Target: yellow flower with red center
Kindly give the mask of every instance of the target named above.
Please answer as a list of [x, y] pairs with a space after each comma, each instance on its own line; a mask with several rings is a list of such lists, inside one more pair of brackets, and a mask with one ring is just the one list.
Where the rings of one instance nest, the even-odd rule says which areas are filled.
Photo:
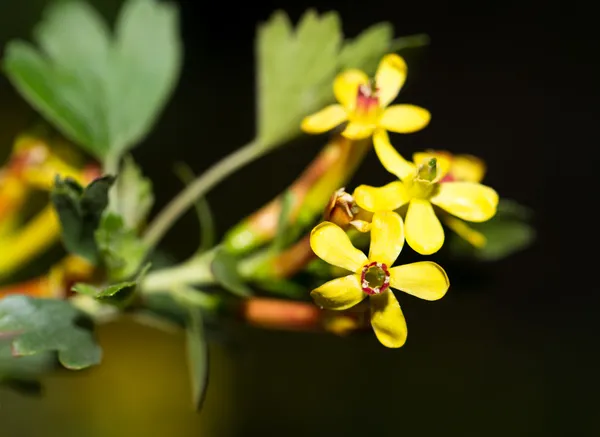
[[449, 287], [449, 280], [444, 270], [438, 265], [432, 262], [418, 262], [400, 266], [392, 267], [402, 249], [404, 241], [404, 226], [401, 217], [395, 212], [376, 212], [373, 216], [369, 257], [354, 247], [343, 229], [331, 222], [322, 222], [311, 231], [310, 244], [316, 255], [328, 263], [349, 271], [349, 275], [329, 281], [311, 292], [314, 302], [323, 308], [334, 310], [343, 310], [353, 307], [369, 297], [371, 325], [378, 339], [384, 346], [392, 348], [400, 347], [406, 342], [407, 330], [405, 319], [397, 299], [391, 290], [396, 289], [426, 300], [437, 300], [444, 296]]
[[414, 163], [408, 162], [393, 148], [385, 131], [378, 131], [374, 137], [374, 148], [381, 162], [386, 169], [400, 179], [378, 188], [365, 185], [358, 186], [354, 193], [355, 200], [359, 206], [369, 211], [392, 211], [408, 204], [405, 221], [407, 243], [420, 254], [431, 254], [439, 250], [444, 242], [444, 231], [433, 207], [434, 205], [463, 220], [471, 222], [484, 222], [495, 215], [498, 203], [498, 195], [495, 190], [479, 183], [465, 180], [455, 180], [449, 172], [452, 160], [443, 153], [418, 153], [413, 156]]
[[339, 103], [331, 105], [316, 113], [305, 118], [301, 126], [303, 130], [309, 133], [323, 133], [343, 123], [349, 122], [341, 134], [346, 137], [354, 140], [367, 138], [378, 130], [387, 130], [399, 133], [410, 133], [423, 129], [429, 122], [432, 115], [425, 109], [414, 105], [402, 104], [388, 106], [396, 97], [405, 82], [407, 74], [407, 66], [403, 58], [395, 54], [389, 54], [384, 56], [378, 67], [374, 80], [371, 81], [365, 73], [356, 69], [351, 69], [341, 73], [335, 78], [333, 86], [334, 94]]
[[[441, 159], [449, 159], [449, 168], [448, 172], [444, 177], [441, 182], [447, 182], [458, 181], [480, 183], [484, 178], [486, 171], [486, 165], [480, 158], [467, 154], [459, 154], [455, 155], [447, 151], [427, 150], [427, 155]], [[445, 225], [462, 238], [477, 248], [481, 248], [485, 246], [487, 242], [485, 235], [468, 226], [466, 222], [449, 214], [445, 214], [440, 218]], [[420, 155], [416, 155], [415, 160], [424, 159]]]

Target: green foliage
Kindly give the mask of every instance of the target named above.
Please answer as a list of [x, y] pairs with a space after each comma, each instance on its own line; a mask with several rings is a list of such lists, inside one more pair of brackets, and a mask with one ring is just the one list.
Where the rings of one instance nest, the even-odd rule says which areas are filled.
[[[215, 222], [212, 210], [208, 201], [205, 197], [202, 197], [196, 201], [194, 206], [200, 226], [200, 244], [197, 253], [202, 253], [210, 249], [214, 246], [216, 239], [216, 231]], [[182, 182], [186, 185], [192, 183], [195, 178], [195, 176], [191, 168], [184, 163], [178, 163], [175, 167], [175, 172]]]
[[211, 264], [211, 270], [218, 283], [224, 288], [232, 293], [241, 297], [247, 297], [252, 295], [252, 291], [243, 280], [238, 271], [238, 259], [224, 248], [221, 247], [216, 249], [214, 257]]
[[5, 71], [11, 81], [24, 98], [64, 134], [101, 160], [119, 155], [144, 139], [164, 106], [178, 79], [181, 65], [181, 44], [178, 33], [178, 14], [175, 6], [154, 0], [128, 0], [119, 15], [113, 36], [104, 21], [94, 9], [82, 1], [56, 2], [49, 7], [33, 35], [38, 47], [22, 41], [12, 41], [7, 45], [4, 62]]
[[106, 176], [96, 179], [84, 188], [71, 178], [62, 179], [57, 176], [51, 195], [51, 200], [57, 212], [61, 225], [63, 243], [69, 252], [80, 255], [93, 263], [97, 263], [99, 259], [98, 250], [95, 239], [95, 232], [99, 225], [102, 214], [108, 203], [108, 192], [114, 180], [112, 176]]
[[109, 285], [105, 287], [97, 287], [93, 285], [82, 283], [77, 283], [72, 287], [72, 291], [82, 294], [90, 296], [102, 303], [110, 304], [120, 307], [126, 307], [132, 302], [137, 286], [150, 267], [148, 263], [141, 271], [135, 280], [125, 281]]
[[332, 98], [332, 80], [338, 68], [337, 56], [342, 43], [342, 37], [339, 19], [336, 13], [330, 12], [320, 16], [313, 10], [307, 10], [294, 30], [286, 13], [282, 11], [276, 12], [268, 22], [259, 27], [256, 46], [258, 117], [258, 137], [262, 147], [273, 147], [297, 134], [303, 117], [327, 104]]
[[514, 201], [501, 198], [496, 215], [488, 221], [481, 223], [467, 223], [470, 227], [482, 233], [487, 239], [486, 245], [481, 248], [474, 247], [458, 236], [453, 233], [449, 239], [448, 248], [451, 253], [460, 256], [467, 256], [486, 261], [494, 261], [504, 258], [524, 249], [531, 245], [535, 238], [535, 230], [529, 222], [532, 217], [532, 211]]
[[122, 217], [113, 213], [106, 213], [102, 218], [99, 226], [95, 233], [95, 239], [103, 261], [104, 265], [107, 269], [109, 279], [117, 281], [123, 280], [129, 278], [135, 274], [144, 260], [147, 252], [147, 248], [133, 230], [126, 228]]
[[369, 74], [374, 74], [381, 58], [389, 49], [394, 33], [393, 26], [387, 22], [383, 22], [374, 25], [362, 32], [359, 36], [352, 40], [347, 41], [340, 53], [339, 60], [341, 69], [357, 68], [362, 70]]
[[333, 100], [332, 84], [336, 74], [340, 71], [349, 68], [358, 68], [370, 74], [374, 74], [380, 59], [385, 53], [426, 45], [428, 41], [427, 35], [417, 35], [393, 39], [393, 27], [387, 22], [378, 23], [351, 40], [344, 41], [339, 18], [336, 12], [330, 12], [320, 15], [310, 8], [301, 18], [295, 29], [284, 11], [278, 11], [265, 23], [259, 27], [256, 43], [257, 95], [258, 104], [257, 119], [258, 140], [262, 148], [274, 147], [298, 135], [302, 118], [321, 109]]
[[65, 367], [71, 369], [80, 369], [100, 363], [102, 353], [100, 347], [96, 344], [93, 334], [82, 322], [86, 321], [84, 314], [75, 308], [67, 301], [47, 299], [37, 299], [20, 295], [13, 295], [0, 300], [0, 337], [13, 337], [11, 347], [13, 356], [29, 356], [57, 351], [60, 363]]
[[120, 169], [116, 180], [109, 193], [109, 205], [108, 210], [122, 217], [125, 227], [134, 230], [138, 229], [147, 217], [154, 203], [154, 198], [151, 180], [143, 176], [141, 170], [136, 164], [131, 156], [126, 156]]
[[192, 391], [192, 398], [195, 409], [200, 410], [205, 397], [206, 390], [208, 383], [208, 374], [209, 370], [208, 355], [208, 346], [205, 339], [201, 310], [195, 308], [190, 310], [186, 330], [186, 346], [189, 372]]

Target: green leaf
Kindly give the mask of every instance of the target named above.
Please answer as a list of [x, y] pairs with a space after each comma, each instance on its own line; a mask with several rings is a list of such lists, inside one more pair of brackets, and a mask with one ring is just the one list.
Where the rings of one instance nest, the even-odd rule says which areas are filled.
[[42, 353], [30, 356], [23, 356], [17, 357], [13, 356], [11, 348], [11, 342], [6, 339], [0, 339], [0, 380], [7, 378], [27, 379], [38, 375], [52, 368], [55, 362], [54, 355], [50, 352]]
[[154, 198], [151, 180], [143, 176], [141, 170], [136, 164], [132, 157], [128, 155], [124, 160], [121, 168], [114, 184], [109, 193], [109, 205], [108, 210], [122, 217], [125, 227], [134, 230], [138, 229], [147, 217], [154, 203]]
[[72, 291], [90, 296], [103, 303], [115, 305], [121, 307], [125, 307], [132, 301], [138, 284], [150, 267], [148, 263], [139, 274], [135, 280], [127, 281], [123, 281], [103, 288], [88, 284], [82, 283], [77, 283], [72, 287]]
[[136, 234], [133, 230], [126, 228], [123, 220], [120, 216], [113, 213], [108, 213], [103, 215], [100, 225], [96, 231], [95, 235], [96, 243], [111, 280], [120, 281], [131, 277], [136, 273], [144, 260], [147, 251], [147, 247]]
[[501, 198], [495, 217], [483, 223], [467, 223], [470, 227], [482, 233], [487, 239], [486, 245], [481, 248], [476, 248], [455, 234], [451, 234], [448, 245], [450, 252], [460, 256], [471, 256], [484, 261], [494, 261], [504, 258], [524, 249], [532, 244], [536, 234], [535, 229], [527, 222], [533, 214], [530, 209], [511, 200]]
[[223, 248], [218, 248], [211, 264], [211, 270], [215, 278], [223, 288], [241, 297], [247, 297], [252, 295], [252, 291], [248, 285], [244, 283], [244, 282], [238, 271], [237, 264], [238, 260], [235, 256]]
[[205, 397], [206, 390], [208, 383], [208, 374], [209, 370], [208, 355], [208, 346], [205, 339], [201, 310], [196, 309], [190, 309], [186, 331], [186, 346], [190, 379], [192, 390], [193, 403], [196, 409], [200, 410]]
[[178, 32], [178, 15], [176, 6], [154, 0], [127, 0], [118, 18], [114, 36], [97, 12], [86, 3], [80, 1], [56, 2], [48, 8], [42, 21], [34, 31], [34, 38], [39, 48], [22, 41], [12, 41], [6, 47], [4, 67], [9, 79], [26, 100], [65, 135], [100, 159], [119, 155], [139, 142], [146, 136], [173, 90], [181, 69], [181, 44]]
[[[201, 197], [194, 204], [200, 227], [200, 244], [197, 253], [202, 253], [208, 250], [214, 246], [216, 238], [216, 233], [214, 217], [209, 203], [205, 197]], [[184, 163], [178, 163], [175, 167], [175, 172], [182, 182], [187, 185], [193, 182], [195, 175], [189, 166]]]
[[370, 75], [374, 74], [381, 59], [390, 49], [391, 44], [394, 32], [393, 26], [387, 22], [383, 22], [374, 25], [364, 31], [357, 37], [352, 40], [346, 41], [340, 54], [339, 61], [341, 69], [358, 68]]
[[100, 223], [101, 216], [108, 203], [108, 192], [114, 180], [112, 176], [105, 176], [97, 179], [90, 183], [85, 189], [71, 178], [62, 179], [57, 175], [51, 194], [51, 200], [58, 214], [62, 230], [62, 240], [67, 250], [72, 253], [80, 255], [93, 263], [98, 263], [98, 250], [95, 239], [94, 234]]
[[102, 353], [100, 347], [96, 344], [92, 332], [84, 326], [82, 322], [87, 321], [83, 313], [72, 306], [68, 301], [48, 299], [36, 299], [21, 295], [13, 295], [0, 300], [0, 336], [15, 336], [11, 344], [13, 356], [28, 356], [53, 351], [58, 352], [58, 359], [63, 366], [70, 369], [80, 369], [100, 363]]
[[338, 67], [338, 54], [342, 41], [339, 17], [331, 11], [320, 16], [313, 10], [307, 10], [294, 30], [285, 12], [281, 11], [275, 12], [269, 20], [258, 28], [256, 47], [258, 117], [257, 121], [258, 139], [263, 147], [271, 148], [295, 136], [299, 131], [302, 118], [322, 108], [332, 99], [332, 82]]

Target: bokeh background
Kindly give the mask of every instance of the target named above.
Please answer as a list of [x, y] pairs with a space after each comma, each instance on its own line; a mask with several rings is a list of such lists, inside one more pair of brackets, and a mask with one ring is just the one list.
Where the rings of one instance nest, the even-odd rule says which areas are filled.
[[[126, 320], [102, 327], [99, 333], [106, 357], [101, 367], [78, 373], [58, 373], [45, 378], [46, 394], [41, 398], [30, 398], [0, 389], [0, 433], [1, 437], [260, 436], [588, 436], [600, 436], [595, 321], [598, 308], [591, 303], [599, 285], [594, 276], [594, 183], [598, 168], [595, 134], [597, 90], [590, 84], [597, 80], [597, 40], [593, 24], [576, 2], [554, 5], [538, 2], [369, 2], [347, 1], [230, 3], [180, 0], [186, 56], [180, 87], [150, 138], [134, 154], [156, 185], [158, 209], [181, 187], [169, 164], [184, 159], [197, 173], [253, 137], [253, 41], [256, 24], [281, 7], [296, 20], [307, 7], [340, 11], [346, 36], [354, 36], [369, 25], [385, 20], [393, 22], [397, 35], [428, 32], [433, 43], [409, 59], [409, 77], [400, 99], [429, 108], [434, 117], [430, 127], [420, 133], [395, 138], [395, 144], [408, 154], [422, 148], [442, 148], [479, 155], [489, 163], [487, 181], [502, 195], [533, 207], [538, 237], [533, 247], [498, 263], [448, 267], [453, 286], [445, 299], [432, 304], [403, 295], [401, 300], [410, 330], [409, 342], [400, 350], [386, 350], [370, 335], [341, 338], [325, 335], [266, 331], [234, 325], [227, 328], [227, 341], [211, 342], [211, 380], [204, 411], [195, 414], [190, 408], [183, 335], [145, 328]], [[222, 232], [276, 194], [297, 175], [317, 151], [322, 139], [305, 137], [261, 159], [218, 186], [209, 196]], [[20, 99], [5, 78], [0, 78], [0, 149], [8, 150], [16, 134], [35, 120], [36, 114]], [[0, 6], [0, 51], [8, 39], [28, 36], [47, 0], [1, 1]], [[180, 259], [190, 254], [197, 239], [196, 219], [189, 213], [168, 236], [164, 245]], [[388, 181], [372, 153], [355, 179], [377, 185]], [[110, 18], [115, 16], [120, 0], [91, 1]]]

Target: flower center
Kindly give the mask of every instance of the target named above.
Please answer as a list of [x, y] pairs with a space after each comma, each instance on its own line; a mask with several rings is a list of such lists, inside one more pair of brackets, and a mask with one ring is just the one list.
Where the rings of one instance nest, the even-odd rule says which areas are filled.
[[371, 125], [377, 123], [380, 115], [380, 107], [378, 94], [379, 90], [373, 80], [369, 83], [360, 85], [357, 92], [356, 105], [354, 113], [353, 121], [363, 124]]
[[434, 194], [437, 184], [435, 180], [437, 176], [437, 158], [432, 158], [423, 162], [417, 167], [417, 171], [413, 178], [407, 180], [404, 184], [411, 198], [429, 199]]
[[371, 262], [363, 267], [361, 274], [361, 285], [363, 292], [369, 295], [379, 294], [388, 289], [390, 284], [390, 273], [386, 264], [375, 262]]

